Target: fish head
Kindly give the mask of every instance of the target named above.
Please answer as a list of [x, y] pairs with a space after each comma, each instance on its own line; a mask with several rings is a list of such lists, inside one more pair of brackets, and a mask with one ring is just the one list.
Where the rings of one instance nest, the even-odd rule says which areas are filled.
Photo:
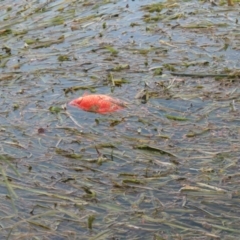
[[68, 103], [70, 104], [67, 105], [79, 107], [82, 101], [82, 97], [75, 99]]

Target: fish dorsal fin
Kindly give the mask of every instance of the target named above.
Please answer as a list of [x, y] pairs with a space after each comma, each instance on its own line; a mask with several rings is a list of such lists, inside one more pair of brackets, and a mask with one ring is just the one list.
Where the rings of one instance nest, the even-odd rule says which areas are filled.
[[90, 95], [90, 93], [85, 91], [82, 96], [82, 97]]

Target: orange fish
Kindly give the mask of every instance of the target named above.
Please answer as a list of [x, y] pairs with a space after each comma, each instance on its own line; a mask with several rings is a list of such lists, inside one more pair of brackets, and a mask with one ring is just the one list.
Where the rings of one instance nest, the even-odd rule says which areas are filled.
[[98, 113], [103, 114], [117, 111], [122, 109], [127, 106], [126, 105], [124, 102], [118, 99], [115, 99], [109, 96], [101, 94], [95, 94], [91, 95], [86, 95], [73, 100], [69, 103], [69, 105], [78, 107], [79, 108], [85, 111]]

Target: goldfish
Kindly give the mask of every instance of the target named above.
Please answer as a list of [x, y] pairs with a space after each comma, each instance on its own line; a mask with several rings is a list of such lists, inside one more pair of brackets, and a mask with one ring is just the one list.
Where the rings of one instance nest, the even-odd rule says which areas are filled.
[[92, 94], [90, 95], [85, 95], [76, 99], [72, 100], [69, 104], [70, 106], [74, 106], [79, 108], [85, 111], [97, 113], [104, 114], [117, 111], [122, 109], [126, 107], [126, 103], [118, 99], [113, 98], [107, 95], [101, 94]]

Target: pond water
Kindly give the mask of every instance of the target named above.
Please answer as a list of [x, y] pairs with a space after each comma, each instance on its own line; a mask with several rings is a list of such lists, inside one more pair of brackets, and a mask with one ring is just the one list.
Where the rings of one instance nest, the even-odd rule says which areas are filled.
[[[239, 100], [240, 92], [239, 88], [240, 62], [239, 7], [230, 7], [220, 1], [216, 6], [208, 2], [192, 1], [117, 1], [53, 1], [9, 1], [2, 2], [0, 10], [0, 44], [0, 85], [1, 107], [0, 111], [1, 165], [0, 190], [1, 205], [0, 216], [0, 239], [7, 239], [199, 239], [237, 239], [239, 234], [240, 191], [239, 186], [239, 146], [240, 136]], [[129, 104], [124, 110], [104, 115], [87, 112], [68, 106], [69, 101], [87, 93], [107, 94], [125, 101]]]

